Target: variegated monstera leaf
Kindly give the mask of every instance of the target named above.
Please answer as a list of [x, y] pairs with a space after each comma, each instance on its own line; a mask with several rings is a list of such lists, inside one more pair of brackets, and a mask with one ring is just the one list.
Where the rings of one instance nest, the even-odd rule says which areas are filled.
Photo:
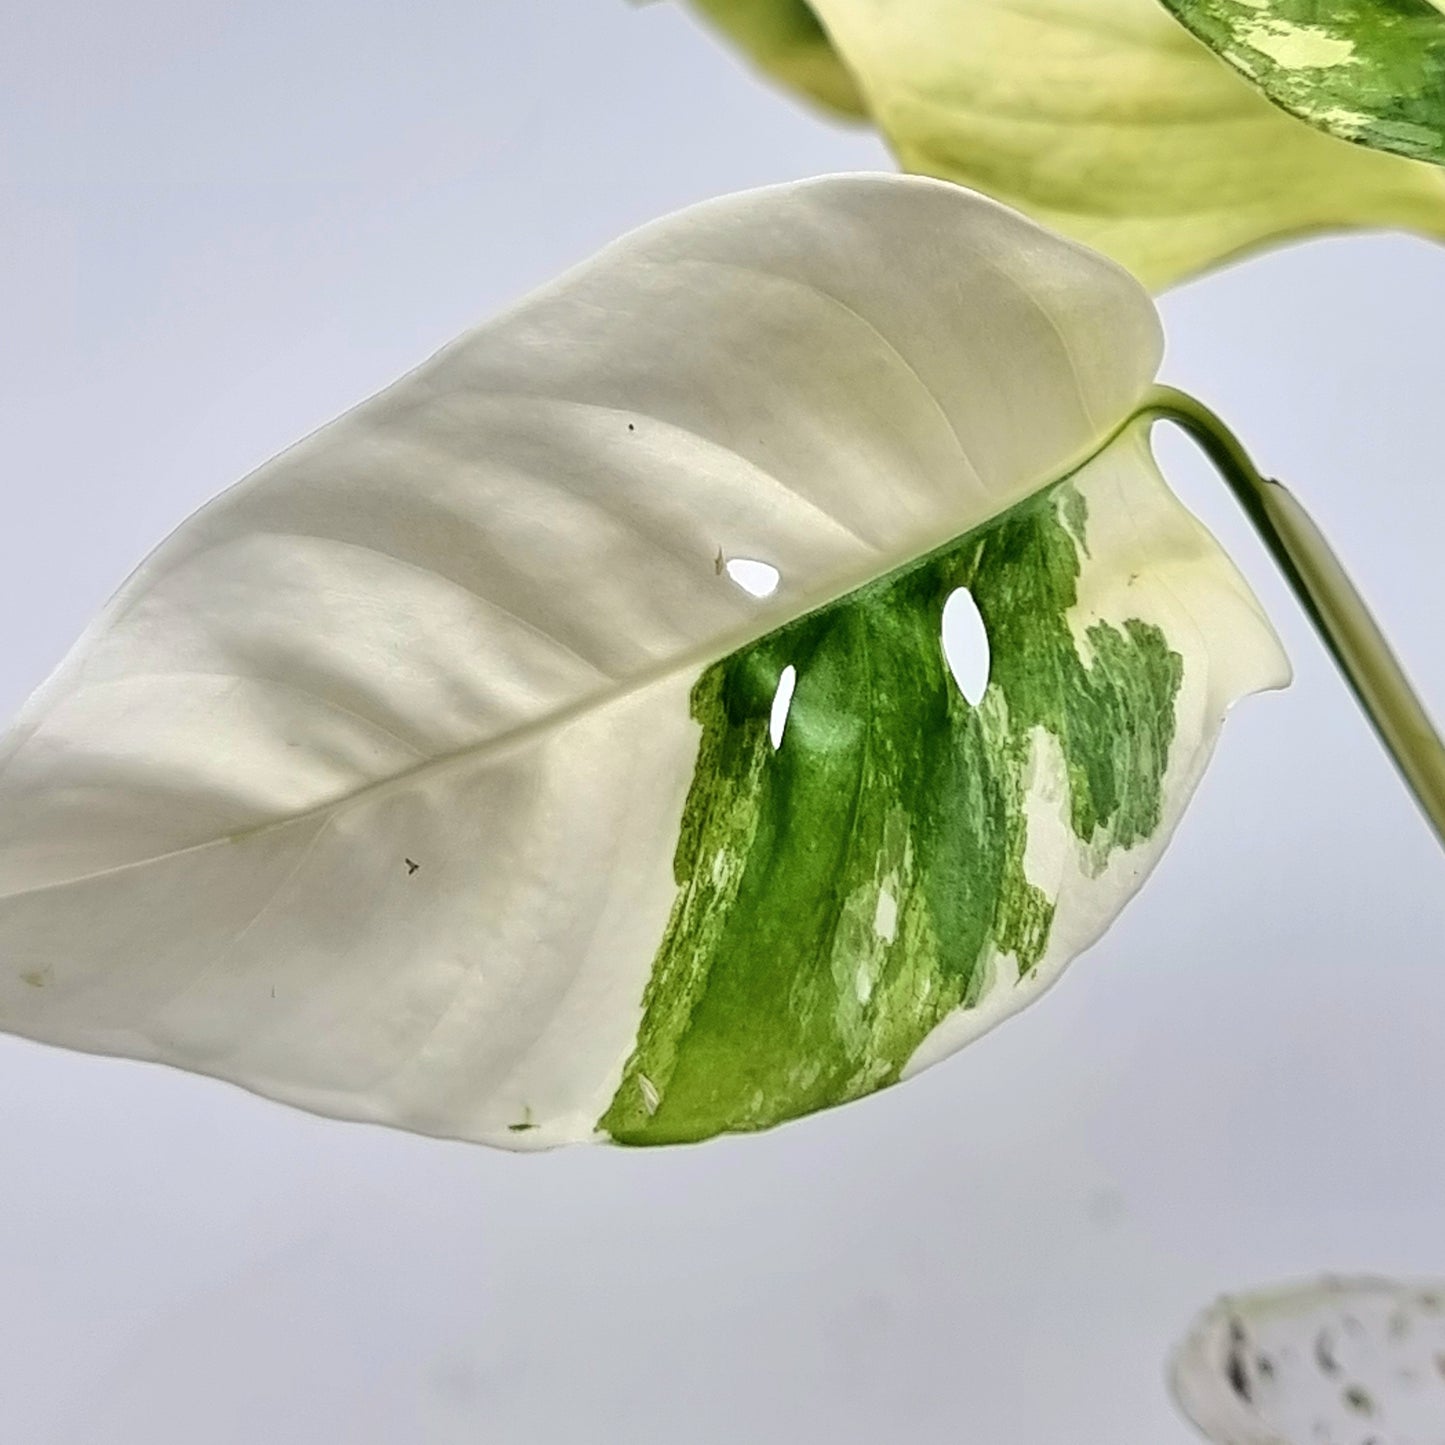
[[1169, 10], [1222, 58], [1285, 110], [1340, 138], [1436, 164], [1445, 163], [1445, 13], [1429, 0], [1232, 0], [1162, 0]]
[[[197, 1069], [321, 1112], [518, 1147], [599, 1138], [661, 1143], [762, 1127], [870, 1092], [945, 1054], [1035, 998], [1104, 928], [1151, 868], [1196, 783], [1230, 702], [1285, 678], [1276, 640], [1235, 569], [1160, 481], [1134, 411], [1151, 383], [1161, 344], [1152, 303], [1124, 272], [987, 200], [935, 181], [879, 176], [805, 182], [710, 203], [639, 231], [298, 445], [191, 518], [143, 565], [23, 713], [0, 751], [0, 1023], [34, 1039]], [[976, 706], [956, 686], [939, 639], [945, 605], [966, 588], [992, 647], [991, 675]]]
[[[870, 114], [905, 169], [956, 181], [1018, 207], [1043, 223], [1113, 256], [1151, 287], [1162, 288], [1238, 253], [1324, 227], [1397, 227], [1445, 237], [1445, 176], [1433, 166], [1347, 144], [1284, 112], [1199, 42], [1155, 0], [767, 0], [691, 0], [772, 76], [835, 109]], [[1239, 64], [1244, 52], [1218, 31], [1233, 22], [1265, 37], [1275, 12], [1330, 12], [1312, 0], [1165, 0]], [[1427, 73], [1439, 56], [1408, 58], [1399, 44], [1388, 52], [1394, 77]], [[1425, 0], [1350, 0], [1340, 11], [1428, 8]], [[1298, 69], [1274, 69], [1281, 85], [1301, 85]], [[833, 69], [825, 64], [824, 36], [832, 45]], [[1344, 108], [1324, 97], [1315, 109]]]

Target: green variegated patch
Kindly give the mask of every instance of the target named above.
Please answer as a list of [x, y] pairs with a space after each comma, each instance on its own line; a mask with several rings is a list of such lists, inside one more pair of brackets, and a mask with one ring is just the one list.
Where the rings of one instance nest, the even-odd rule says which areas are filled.
[[[923, 1039], [952, 1011], [975, 1004], [999, 957], [1026, 979], [1047, 953], [1055, 899], [1028, 876], [1029, 798], [1044, 746], [1057, 748], [1067, 780], [1067, 826], [1099, 867], [1157, 831], [1184, 661], [1154, 622], [1094, 622], [1077, 638], [1069, 623], [1086, 554], [1083, 494], [1066, 481], [918, 563], [776, 632], [708, 669], [692, 693], [692, 712], [704, 731], [676, 861], [680, 893], [649, 988], [638, 1046], [602, 1127], [626, 1143], [670, 1142], [765, 1126], [892, 1084]], [[981, 706], [968, 705], [944, 665], [939, 629], [946, 599], [959, 586], [971, 590], [988, 631], [994, 664]], [[791, 666], [798, 679], [779, 746], [768, 726], [780, 677]]]
[[1426, 0], [1218, 0], [1162, 0], [1192, 32], [1283, 109], [1340, 138], [1419, 160], [1445, 163], [1445, 13]]

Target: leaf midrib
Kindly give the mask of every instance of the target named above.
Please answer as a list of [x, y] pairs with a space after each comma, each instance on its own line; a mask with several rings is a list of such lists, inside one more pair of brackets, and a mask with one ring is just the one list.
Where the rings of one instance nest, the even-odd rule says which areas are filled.
[[315, 819], [324, 820], [364, 800], [490, 756], [500, 756], [526, 745], [536, 736], [632, 696], [682, 672], [700, 673], [737, 651], [838, 602], [872, 584], [926, 564], [937, 553], [1014, 508], [1027, 504], [1041, 493], [1070, 478], [1110, 448], [1137, 421], [1148, 418], [1151, 393], [1147, 388], [1116, 425], [1055, 471], [1025, 485], [1018, 494], [970, 522], [962, 532], [952, 532], [898, 559], [893, 565], [819, 586], [819, 595], [794, 612], [769, 614], [764, 625], [742, 626], [675, 655], [611, 687], [587, 695], [489, 738], [432, 758], [304, 810], [205, 841], [51, 882], [0, 893], [0, 905], [15, 898], [46, 894], [153, 867], [171, 860], [245, 842]]

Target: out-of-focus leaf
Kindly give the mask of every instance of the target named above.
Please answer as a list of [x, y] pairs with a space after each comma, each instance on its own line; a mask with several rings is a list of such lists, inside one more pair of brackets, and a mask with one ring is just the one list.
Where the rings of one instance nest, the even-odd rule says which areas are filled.
[[765, 73], [798, 90], [827, 109], [846, 116], [867, 118], [868, 110], [851, 73], [833, 48], [812, 7], [804, 0], [694, 0], [698, 10], [741, 47]]
[[[1344, 143], [1283, 112], [1191, 35], [1153, 0], [815, 0], [812, 6], [904, 169], [956, 181], [1016, 206], [1045, 224], [1109, 254], [1156, 290], [1250, 249], [1324, 228], [1394, 227], [1445, 236], [1445, 175], [1431, 166]], [[721, 21], [733, 8], [724, 0], [709, 0], [710, 12]], [[750, 43], [742, 26], [731, 26], [737, 40]]]
[[1445, 1283], [1404, 1283], [1382, 1278], [1330, 1278], [1226, 1297], [1202, 1314], [1173, 1358], [1171, 1373], [1175, 1397], [1190, 1420], [1216, 1445], [1311, 1445], [1331, 1441], [1361, 1441], [1368, 1445], [1425, 1445], [1445, 1439]]

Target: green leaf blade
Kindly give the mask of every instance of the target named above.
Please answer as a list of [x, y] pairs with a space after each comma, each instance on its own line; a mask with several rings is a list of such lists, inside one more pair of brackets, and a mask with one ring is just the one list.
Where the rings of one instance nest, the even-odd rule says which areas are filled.
[[1427, 0], [1343, 0], [1325, 5], [1313, 0], [1161, 0], [1192, 33], [1285, 111], [1340, 139], [1424, 162], [1445, 164], [1445, 15]]
[[[694, 690], [691, 707], [704, 732], [676, 861], [679, 894], [649, 987], [637, 1045], [601, 1127], [626, 1144], [676, 1143], [768, 1126], [884, 1088], [1007, 1017], [1046, 990], [1138, 886], [1163, 847], [1210, 748], [1221, 705], [1247, 675], [1259, 683], [1272, 673], [1250, 608], [1235, 612], [1236, 657], [1215, 656], [1202, 694], [1194, 618], [1234, 612], [1239, 600], [1207, 562], [1213, 546], [1162, 485], [1140, 433], [1131, 430], [1075, 474], [916, 564], [789, 626], [709, 669]], [[985, 621], [994, 662], [981, 706], [970, 707], [941, 663], [939, 623], [953, 588], [968, 587]], [[786, 666], [797, 668], [797, 686], [780, 747], [768, 738], [769, 701]]]
[[[927, 561], [795, 624], [708, 670], [692, 696], [704, 737], [678, 859], [680, 898], [656, 968], [638, 1050], [602, 1126], [623, 1142], [675, 1142], [768, 1125], [893, 1084], [921, 1043], [946, 1016], [999, 985], [988, 976], [1002, 956], [1025, 979], [1045, 958], [1055, 901], [1027, 876], [1028, 802], [1038, 729], [1056, 741], [1067, 776], [1069, 827], [1100, 862], [1156, 833], [1183, 663], [1155, 624], [1095, 622], [1087, 631], [1092, 658], [1085, 663], [1066, 619], [1076, 602], [1082, 552], [1060, 515], [1081, 496], [1067, 481], [1017, 507]], [[970, 707], [940, 663], [939, 625], [946, 599], [958, 586], [971, 589], [998, 655], [990, 690], [979, 708]], [[780, 747], [768, 735], [768, 707], [777, 678], [792, 665], [799, 678]]]

